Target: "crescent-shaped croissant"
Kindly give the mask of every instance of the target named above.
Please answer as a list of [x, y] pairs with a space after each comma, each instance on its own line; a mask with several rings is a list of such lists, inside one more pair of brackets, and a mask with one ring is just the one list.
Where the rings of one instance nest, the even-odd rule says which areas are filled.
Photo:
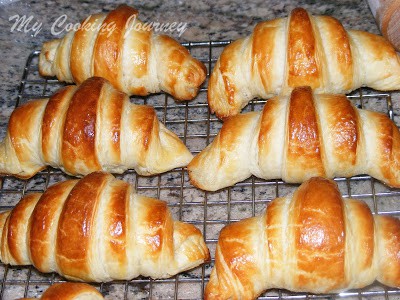
[[393, 187], [400, 187], [400, 133], [395, 123], [384, 114], [357, 108], [343, 95], [314, 94], [310, 87], [299, 87], [294, 89], [290, 96], [278, 96], [267, 101], [262, 111], [241, 114], [227, 119], [215, 139], [189, 163], [188, 169], [191, 182], [199, 188], [212, 191], [232, 185], [253, 175], [265, 179], [276, 179], [281, 178], [288, 183], [300, 183], [314, 176], [332, 177], [349, 177], [361, 174], [368, 174]]
[[237, 114], [253, 97], [268, 98], [275, 95], [288, 95], [294, 87], [303, 86], [310, 86], [318, 93], [347, 93], [362, 86], [366, 86], [379, 90], [395, 90], [400, 89], [400, 57], [390, 43], [380, 36], [365, 32], [352, 30], [346, 31], [339, 21], [329, 16], [312, 16], [303, 9], [297, 8], [292, 11], [291, 15], [287, 18], [263, 22], [258, 24], [250, 36], [236, 41], [226, 47], [219, 58], [211, 74], [208, 89], [208, 100], [211, 111], [215, 112], [218, 117], [223, 118]]
[[80, 83], [89, 78], [95, 76], [103, 77], [111, 82], [115, 87], [129, 95], [144, 95], [157, 92], [164, 91], [170, 94], [178, 100], [189, 100], [196, 96], [199, 88], [206, 76], [206, 69], [203, 63], [193, 58], [187, 49], [169, 36], [154, 34], [150, 27], [140, 22], [137, 17], [138, 11], [126, 5], [121, 5], [107, 14], [103, 13], [92, 15], [82, 22], [78, 30], [69, 32], [64, 38], [50, 41], [43, 44], [39, 60], [39, 73], [44, 76], [56, 76], [60, 81]]
[[298, 292], [323, 293], [334, 293], [351, 289], [363, 288], [376, 280], [388, 286], [400, 288], [400, 220], [391, 216], [372, 215], [368, 206], [362, 201], [351, 199], [343, 199], [335, 182], [324, 178], [312, 178], [300, 186], [294, 194], [273, 200], [262, 215], [231, 224], [222, 229], [216, 249], [215, 265], [205, 291], [205, 299], [253, 299], [269, 288], [280, 288]]
[[84, 175], [101, 170], [120, 174], [128, 169], [135, 169], [139, 174], [148, 175], [165, 172], [174, 168], [186, 166], [192, 160], [192, 155], [180, 139], [157, 120], [155, 109], [149, 106], [132, 104], [126, 94], [118, 91], [108, 82], [104, 78], [94, 77], [87, 80], [79, 86], [67, 86], [56, 93], [48, 99], [30, 101], [14, 110], [10, 118], [6, 137], [0, 144], [0, 173], [12, 175], [23, 178], [29, 178], [47, 166], [63, 169], [66, 173], [76, 176]]
[[102, 172], [94, 172], [78, 180], [68, 180], [49, 187], [43, 194], [37, 193], [28, 194], [11, 210], [0, 213], [0, 231], [1, 237], [0, 258], [3, 263], [14, 265], [34, 265], [41, 273], [56, 272], [69, 279], [96, 282], [104, 282], [114, 280], [129, 280], [140, 275], [156, 278], [165, 278], [195, 267], [209, 259], [209, 253], [201, 233], [195, 226], [173, 220], [166, 202], [138, 195], [128, 183], [115, 179], [112, 175]]

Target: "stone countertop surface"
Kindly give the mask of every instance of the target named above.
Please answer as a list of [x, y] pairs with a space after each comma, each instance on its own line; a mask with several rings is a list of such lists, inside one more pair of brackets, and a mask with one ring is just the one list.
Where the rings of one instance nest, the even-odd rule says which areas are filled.
[[[143, 22], [176, 22], [187, 23], [187, 28], [180, 36], [176, 31], [170, 34], [182, 42], [188, 41], [233, 40], [250, 34], [256, 24], [263, 20], [287, 16], [294, 7], [304, 7], [314, 14], [324, 14], [333, 16], [340, 20], [347, 29], [357, 29], [379, 34], [377, 26], [366, 1], [334, 0], [324, 1], [306, 0], [294, 1], [284, 0], [260, 1], [262, 0], [242, 1], [215, 0], [211, 1], [156, 0], [143, 2], [135, 1], [125, 2], [138, 9], [140, 18]], [[15, 105], [18, 93], [18, 88], [28, 56], [34, 50], [40, 50], [42, 43], [48, 40], [61, 37], [52, 34], [51, 29], [57, 19], [65, 15], [68, 23], [74, 24], [84, 19], [90, 14], [110, 11], [118, 5], [112, 1], [16, 1], [0, 0], [0, 47], [1, 53], [0, 84], [0, 138], [4, 137], [9, 117]], [[264, 210], [265, 199], [269, 200], [292, 191], [296, 186], [280, 183], [279, 187], [280, 195], [274, 188], [266, 189], [261, 180], [253, 179], [246, 181], [256, 183], [256, 188], [250, 189], [245, 186], [239, 186], [214, 193], [205, 193], [189, 186], [186, 175], [183, 180], [186, 188], [180, 193], [176, 192], [182, 183], [181, 172], [171, 172], [161, 176], [147, 179], [135, 179], [132, 174], [124, 175], [124, 179], [136, 183], [138, 190], [152, 196], [179, 202], [184, 198], [184, 203], [199, 201], [199, 205], [185, 206], [183, 211], [172, 210], [175, 216], [179, 215], [183, 220], [226, 219], [226, 214], [233, 219], [241, 219]], [[41, 281], [43, 275], [27, 269], [11, 268], [7, 271], [0, 264], [0, 281], [7, 275], [6, 280], [20, 280], [19, 284], [9, 285], [1, 296], [5, 299], [13, 299], [24, 296], [38, 297], [49, 284], [30, 285], [27, 289], [23, 282], [29, 277]], [[355, 194], [363, 196], [372, 209], [377, 206], [380, 211], [399, 210], [399, 197], [374, 198], [371, 193], [371, 182], [362, 178], [353, 182], [350, 189], [347, 181], [338, 181], [339, 187], [344, 195]], [[9, 178], [4, 180], [2, 188], [18, 188], [22, 186], [28, 190], [40, 189], [45, 186], [44, 177], [40, 175], [26, 183]], [[126, 287], [122, 285], [104, 284], [101, 288], [103, 293], [110, 299], [120, 299]], [[174, 298], [173, 287], [153, 283], [153, 298]], [[127, 289], [134, 291], [128, 295], [127, 299], [147, 298], [149, 287], [145, 283], [137, 285], [129, 285]], [[16, 16], [33, 17], [25, 32], [12, 30]], [[188, 288], [181, 288], [177, 298], [198, 299], [201, 293], [188, 284]], [[396, 123], [399, 125], [400, 97], [398, 93], [393, 93], [392, 98]], [[376, 182], [372, 184], [373, 193], [388, 193], [392, 190]], [[221, 226], [207, 229], [206, 239], [216, 239]], [[216, 204], [204, 212], [201, 202], [222, 201], [220, 206]], [[14, 205], [19, 198], [3, 198], [0, 192], [0, 206], [5, 204], [1, 201], [7, 201], [7, 205]], [[181, 114], [183, 110], [177, 109], [169, 112], [168, 118], [173, 119]], [[384, 110], [381, 103], [376, 104], [372, 102], [366, 106], [371, 109]], [[241, 200], [251, 203], [251, 199], [263, 199], [252, 208], [249, 204], [244, 205]], [[162, 188], [157, 190], [157, 185], [178, 186], [174, 191]], [[230, 212], [226, 212], [227, 197], [233, 201]], [[50, 178], [56, 181], [65, 178], [61, 175]], [[215, 245], [208, 244], [213, 255]], [[31, 28], [37, 22], [36, 28], [41, 30], [36, 32]], [[194, 271], [190, 276], [199, 276], [199, 271]], [[210, 266], [206, 265], [206, 274], [209, 274]], [[46, 277], [50, 280], [58, 280], [58, 277]], [[176, 131], [182, 130], [177, 127]], [[220, 127], [216, 126], [215, 131]]]

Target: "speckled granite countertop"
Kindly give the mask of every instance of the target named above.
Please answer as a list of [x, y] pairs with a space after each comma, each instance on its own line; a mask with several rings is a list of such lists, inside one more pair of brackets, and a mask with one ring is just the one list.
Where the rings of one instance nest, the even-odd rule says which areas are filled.
[[[363, 30], [375, 33], [379, 32], [366, 1], [319, 1], [303, 0], [299, 1], [277, 0], [230, 1], [226, 0], [188, 1], [178, 0], [136, 2], [126, 1], [139, 10], [141, 20], [147, 22], [187, 22], [187, 29], [180, 37], [175, 31], [172, 35], [181, 41], [202, 41], [235, 39], [249, 34], [258, 21], [280, 17], [285, 17], [294, 7], [302, 6], [314, 14], [327, 14], [338, 18], [346, 28]], [[214, 193], [206, 193], [191, 186], [184, 171], [173, 171], [157, 177], [147, 178], [137, 178], [131, 172], [120, 177], [135, 184], [139, 192], [169, 201], [175, 217], [196, 223], [203, 232], [213, 255], [219, 231], [227, 221], [241, 219], [262, 211], [266, 202], [293, 191], [296, 186], [275, 182], [266, 183], [253, 178], [240, 185]], [[39, 50], [44, 41], [55, 38], [51, 32], [51, 27], [55, 20], [65, 14], [69, 23], [76, 23], [93, 13], [112, 10], [117, 5], [112, 1], [20, 1], [4, 4], [8, 0], [0, 0], [0, 46], [1, 52], [0, 85], [0, 138], [4, 137], [9, 117], [14, 107], [18, 92], [18, 87], [28, 55], [34, 50]], [[150, 282], [145, 280], [128, 284], [112, 284], [96, 285], [108, 299], [129, 299], [160, 298], [197, 299], [201, 298], [202, 274], [209, 274], [211, 265], [206, 265], [204, 269], [199, 268], [187, 274], [180, 275], [178, 281]], [[57, 276], [40, 274], [33, 269], [21, 268], [6, 268], [0, 264], [0, 282], [4, 283], [0, 292], [0, 299], [13, 299], [24, 296], [37, 297], [52, 282], [62, 279]], [[400, 196], [391, 196], [394, 190], [367, 178], [362, 177], [351, 181], [337, 180], [343, 195], [350, 195], [364, 199], [375, 212], [386, 213], [395, 210], [400, 211]], [[13, 190], [35, 191], [44, 189], [46, 185], [64, 179], [63, 175], [52, 176], [49, 183], [42, 174], [27, 182], [10, 178], [4, 180], [2, 188], [11, 192], [0, 194], [0, 205], [15, 205], [21, 196]], [[173, 121], [181, 118], [185, 108], [175, 108], [168, 111], [164, 116], [167, 122], [167, 126], [182, 136], [184, 130], [206, 132], [206, 126], [200, 122], [195, 122], [184, 125]], [[36, 22], [41, 23], [41, 30], [36, 34], [31, 30], [24, 32], [10, 31], [15, 21], [9, 19], [17, 15], [33, 16], [31, 26]], [[400, 99], [399, 93], [392, 93], [394, 108], [395, 120], [399, 125]], [[384, 111], [385, 103], [372, 101], [365, 106], [370, 109]], [[189, 150], [197, 150], [205, 142], [187, 139]], [[207, 115], [206, 110], [199, 109], [188, 113], [188, 117], [196, 119], [196, 115]], [[378, 298], [383, 287], [372, 286], [367, 289], [377, 291]], [[216, 134], [220, 125], [216, 122], [210, 130]], [[203, 93], [196, 101], [205, 101], [205, 93]], [[204, 220], [226, 220], [222, 222], [215, 221], [205, 224]], [[277, 290], [267, 295], [277, 296]], [[187, 279], [187, 282], [179, 283], [181, 279]], [[27, 280], [33, 281], [27, 286]], [[14, 280], [14, 284], [7, 284]]]

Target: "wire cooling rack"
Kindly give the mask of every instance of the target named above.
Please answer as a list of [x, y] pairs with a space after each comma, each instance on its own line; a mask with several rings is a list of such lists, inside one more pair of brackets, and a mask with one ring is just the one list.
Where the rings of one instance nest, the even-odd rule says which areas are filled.
[[[268, 202], [277, 197], [286, 195], [294, 190], [299, 185], [290, 185], [278, 180], [266, 181], [253, 177], [232, 187], [216, 192], [204, 192], [190, 185], [186, 169], [176, 169], [154, 177], [141, 177], [131, 170], [117, 177], [129, 182], [135, 186], [138, 193], [167, 201], [175, 218], [195, 225], [202, 231], [213, 258], [219, 232], [226, 224], [261, 213], [265, 208]], [[131, 101], [138, 104], [147, 104], [155, 107], [158, 117], [169, 128], [179, 135], [194, 155], [199, 152], [215, 137], [221, 127], [221, 122], [209, 113], [206, 98], [206, 82], [195, 100], [188, 102], [176, 102], [167, 94], [158, 94], [146, 97], [132, 97]], [[213, 264], [213, 259], [210, 263], [168, 279], [157, 280], [141, 277], [128, 281], [94, 284], [108, 299], [201, 299]], [[400, 189], [391, 189], [368, 176], [359, 176], [351, 178], [336, 178], [342, 194], [346, 197], [360, 198], [367, 202], [373, 213], [400, 216]], [[30, 267], [11, 267], [0, 264], [0, 299], [14, 299], [20, 297], [37, 297], [53, 283], [65, 281], [56, 274], [43, 274]], [[58, 170], [48, 168], [29, 180], [23, 180], [5, 176], [0, 183], [0, 210], [12, 208], [24, 194], [32, 192], [43, 192], [49, 185], [70, 178]], [[34, 51], [28, 58], [21, 81], [16, 106], [32, 99], [46, 98], [65, 84], [56, 80], [41, 78], [38, 73], [38, 59], [39, 51]], [[375, 283], [367, 288], [331, 295], [316, 295], [290, 292], [282, 290], [271, 290], [262, 295], [259, 299], [335, 299], [339, 298], [400, 299], [400, 290], [388, 288]], [[348, 96], [359, 107], [387, 113], [390, 118], [394, 117], [390, 94], [361, 89]], [[223, 48], [229, 41], [211, 42], [184, 43], [196, 58], [205, 63], [209, 73]], [[265, 101], [253, 100], [244, 110], [261, 110]]]

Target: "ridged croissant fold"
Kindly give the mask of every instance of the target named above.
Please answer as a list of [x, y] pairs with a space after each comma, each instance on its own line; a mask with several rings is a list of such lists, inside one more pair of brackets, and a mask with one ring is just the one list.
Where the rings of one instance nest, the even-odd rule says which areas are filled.
[[280, 96], [268, 100], [261, 112], [244, 113], [227, 119], [215, 139], [189, 163], [188, 169], [191, 182], [201, 189], [213, 191], [232, 185], [253, 175], [265, 179], [281, 179], [290, 183], [300, 183], [314, 176], [332, 177], [349, 177], [361, 174], [368, 174], [393, 187], [400, 187], [400, 132], [394, 123], [384, 114], [355, 108], [345, 95], [318, 95], [313, 93], [310, 87], [299, 87], [294, 89], [290, 97]]
[[133, 189], [128, 183], [115, 179], [112, 175], [101, 172], [94, 172], [79, 180], [68, 180], [49, 187], [43, 194], [37, 193], [27, 194], [11, 211], [1, 212], [0, 217], [1, 249], [1, 261], [6, 264], [17, 265], [33, 265], [41, 272], [56, 272], [69, 279], [96, 282], [104, 282], [114, 280], [129, 280], [140, 275], [156, 278], [165, 278], [195, 267], [209, 259], [209, 253], [201, 233], [195, 226], [173, 220], [165, 201], [145, 197], [134, 193]]
[[376, 280], [391, 287], [400, 287], [400, 220], [393, 217], [378, 215], [372, 215], [367, 205], [362, 201], [351, 199], [343, 199], [336, 184], [331, 180], [320, 178], [314, 178], [302, 184], [294, 194], [273, 200], [262, 215], [231, 224], [222, 229], [216, 249], [215, 265], [205, 291], [205, 299], [254, 299], [267, 289], [280, 288], [299, 292], [322, 293], [331, 293], [353, 289], [363, 288]]
[[126, 5], [121, 5], [111, 12], [92, 15], [82, 22], [79, 30], [70, 32], [63, 38], [50, 41], [43, 44], [39, 60], [39, 73], [44, 76], [56, 76], [60, 81], [73, 82], [79, 84], [90, 77], [97, 76], [105, 78], [120, 90], [130, 95], [144, 95], [157, 92], [164, 91], [170, 94], [178, 100], [189, 100], [195, 97], [206, 76], [206, 68], [202, 63], [191, 56], [189, 51], [172, 38], [165, 35], [158, 35], [149, 30], [149, 25], [143, 24], [137, 19], [138, 11]]
[[208, 88], [208, 100], [211, 111], [215, 112], [218, 117], [223, 118], [238, 114], [243, 107], [254, 97], [267, 98], [276, 95], [288, 95], [294, 87], [310, 85], [317, 93], [347, 93], [362, 86], [366, 86], [379, 90], [400, 90], [400, 57], [390, 43], [380, 36], [361, 31], [351, 30], [346, 31], [339, 21], [329, 16], [313, 16], [301, 7], [293, 10], [288, 18], [278, 19], [262, 22], [256, 25], [252, 34], [246, 38], [240, 39], [227, 46], [223, 51], [216, 64], [211, 75]]
[[56, 93], [49, 99], [31, 101], [15, 109], [11, 116], [6, 137], [0, 144], [0, 173], [12, 175], [23, 178], [29, 178], [48, 165], [54, 167], [63, 169], [67, 173], [73, 175], [85, 175], [91, 172], [102, 170], [120, 174], [128, 169], [135, 169], [139, 174], [148, 175], [165, 172], [174, 168], [186, 166], [192, 160], [192, 155], [180, 139], [157, 120], [155, 109], [149, 106], [132, 104], [126, 94], [119, 92], [105, 79], [94, 77], [87, 80], [79, 86], [67, 86]]

